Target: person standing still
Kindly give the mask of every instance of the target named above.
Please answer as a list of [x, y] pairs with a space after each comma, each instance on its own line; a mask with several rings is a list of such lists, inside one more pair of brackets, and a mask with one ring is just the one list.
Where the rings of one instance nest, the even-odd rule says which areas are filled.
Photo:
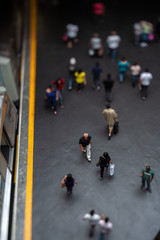
[[141, 96], [144, 101], [147, 99], [148, 88], [150, 84], [150, 82], [153, 78], [152, 74], [150, 73], [148, 68], [146, 68], [145, 71], [140, 74], [140, 82], [139, 84], [141, 88]]
[[[117, 114], [114, 109], [111, 108], [110, 104], [106, 104], [106, 109], [104, 109], [102, 113], [104, 117], [107, 122], [109, 130], [108, 140], [112, 139], [111, 138], [112, 132], [115, 122], [116, 120], [117, 122]], [[107, 133], [108, 135], [108, 132]]]
[[83, 216], [83, 220], [89, 220], [87, 221], [91, 224], [90, 225], [89, 237], [93, 237], [96, 224], [97, 224], [100, 219], [100, 215], [96, 214], [95, 211], [96, 210], [92, 210], [88, 213], [87, 213]]
[[100, 63], [98, 62], [97, 61], [95, 65], [92, 69], [93, 78], [94, 88], [96, 88], [96, 90], [99, 90], [100, 88], [100, 76], [102, 72], [102, 68], [100, 67]]
[[110, 73], [108, 73], [107, 76], [107, 78], [103, 80], [104, 89], [105, 91], [105, 100], [111, 102], [112, 100], [112, 89], [114, 85], [114, 80], [112, 78]]
[[147, 189], [145, 189], [151, 193], [151, 186], [150, 186], [152, 181], [154, 177], [154, 171], [149, 167], [151, 166], [146, 166], [146, 168], [145, 168], [141, 171], [140, 176], [142, 179], [142, 183], [141, 188], [143, 189], [145, 186], [145, 181], [147, 184]]
[[120, 83], [123, 83], [125, 74], [128, 69], [128, 68], [130, 65], [129, 61], [127, 61], [125, 57], [122, 57], [120, 61], [118, 62], [119, 72], [119, 77]]
[[97, 167], [100, 166], [100, 180], [103, 180], [104, 169], [106, 168], [106, 170], [111, 162], [111, 159], [108, 153], [106, 152], [104, 152], [102, 156], [100, 156], [98, 161], [96, 165]]
[[108, 37], [107, 37], [106, 41], [108, 45], [109, 51], [109, 55], [111, 58], [113, 62], [116, 58], [117, 54], [117, 50], [119, 46], [121, 39], [119, 35], [118, 35], [116, 31], [112, 31]]
[[79, 140], [80, 147], [82, 152], [86, 153], [86, 156], [89, 162], [91, 162], [91, 136], [88, 135], [88, 133], [84, 133], [84, 134]]

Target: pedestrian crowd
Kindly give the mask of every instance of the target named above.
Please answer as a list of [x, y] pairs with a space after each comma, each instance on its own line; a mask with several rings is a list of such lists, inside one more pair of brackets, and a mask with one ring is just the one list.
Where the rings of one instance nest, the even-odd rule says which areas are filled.
[[[46, 88], [45, 95], [45, 99], [51, 109], [53, 109], [54, 114], [57, 114], [57, 105], [59, 101], [61, 109], [64, 107], [63, 94], [62, 90], [65, 83], [67, 82], [67, 87], [70, 92], [75, 87], [79, 95], [87, 83], [87, 78], [85, 70], [77, 67], [77, 61], [75, 57], [71, 57], [67, 66], [65, 67], [68, 74], [68, 79], [61, 78], [57, 78], [57, 80], [52, 80], [50, 85]], [[104, 71], [100, 65], [100, 61], [96, 60], [94, 65], [91, 70], [93, 81], [92, 87], [96, 90], [100, 90], [102, 85], [104, 86], [106, 108], [101, 112], [107, 124], [107, 130], [108, 140], [110, 140], [113, 134], [117, 134], [119, 130], [119, 126], [118, 115], [115, 110], [111, 107], [112, 95], [112, 91], [115, 85], [115, 81], [112, 77], [111, 73], [106, 73], [106, 78], [102, 80], [102, 84], [101, 83], [101, 76]], [[148, 88], [153, 77], [151, 71], [146, 67], [142, 72], [142, 66], [135, 61], [131, 65], [130, 61], [123, 56], [117, 62], [118, 75], [120, 84], [123, 84], [125, 80], [127, 71], [130, 71], [130, 79], [131, 85], [134, 89], [137, 85], [141, 94], [141, 98], [145, 101], [148, 96]], [[89, 236], [93, 236], [96, 225], [99, 225], [100, 231], [100, 240], [103, 240], [105, 234], [109, 233], [113, 226], [109, 218], [104, 216], [103, 214], [96, 214], [94, 209], [85, 214], [83, 218], [84, 221], [88, 221], [90, 225]], [[154, 27], [150, 22], [144, 21], [140, 21], [133, 25], [135, 41], [135, 46], [143, 46], [154, 39]], [[98, 32], [94, 32], [89, 42], [88, 55], [97, 59], [98, 59], [104, 56], [104, 48], [102, 40]], [[110, 59], [115, 62], [117, 58], [117, 54], [120, 44], [123, 40], [114, 29], [106, 38], [106, 43], [108, 47], [108, 54]], [[110, 176], [114, 176], [115, 166], [108, 152], [105, 151], [98, 159], [96, 166], [100, 168], [100, 180], [103, 180], [105, 168]], [[79, 42], [79, 26], [71, 23], [66, 25], [66, 31], [62, 39], [67, 43], [67, 47], [71, 48]], [[79, 139], [80, 150], [85, 154], [87, 159], [91, 164], [91, 158], [92, 138], [86, 131]], [[151, 183], [154, 177], [154, 172], [148, 164], [140, 173], [140, 175], [142, 182], [141, 188], [144, 189], [146, 183], [147, 185], [147, 191], [151, 192]], [[68, 195], [72, 195], [73, 187], [77, 182], [70, 172], [62, 178], [61, 183], [62, 188], [66, 187]], [[93, 5], [94, 11], [94, 20], [99, 21], [103, 19], [104, 8], [97, 0], [97, 3]], [[157, 30], [159, 26], [157, 22]]]

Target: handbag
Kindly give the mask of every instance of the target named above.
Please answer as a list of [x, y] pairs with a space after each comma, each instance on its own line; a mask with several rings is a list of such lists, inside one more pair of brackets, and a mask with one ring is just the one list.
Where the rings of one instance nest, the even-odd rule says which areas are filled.
[[65, 186], [65, 181], [63, 181], [67, 178], [66, 177], [65, 175], [61, 182], [61, 186], [63, 189], [66, 185]]
[[67, 42], [68, 41], [68, 37], [65, 33], [62, 37], [62, 41], [65, 42]]
[[154, 39], [154, 34], [149, 34], [148, 36], [148, 40], [151, 41], [155, 40]]

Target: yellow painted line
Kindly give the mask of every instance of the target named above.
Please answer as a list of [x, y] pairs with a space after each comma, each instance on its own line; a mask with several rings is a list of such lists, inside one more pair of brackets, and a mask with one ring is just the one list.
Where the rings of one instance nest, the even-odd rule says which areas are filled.
[[33, 184], [33, 161], [34, 141], [34, 121], [35, 101], [35, 89], [36, 69], [36, 33], [37, 13], [37, 5], [36, 0], [30, 0], [30, 39], [31, 37], [30, 44], [30, 79], [29, 100], [29, 115], [28, 136], [28, 152], [27, 169], [27, 173], [26, 194], [26, 201], [25, 212], [24, 233], [24, 240], [31, 240], [32, 238], [32, 204]]
[[16, 154], [15, 163], [15, 167], [14, 180], [14, 185], [16, 183], [16, 179], [17, 167], [17, 159], [18, 145], [18, 136], [17, 134], [16, 145]]

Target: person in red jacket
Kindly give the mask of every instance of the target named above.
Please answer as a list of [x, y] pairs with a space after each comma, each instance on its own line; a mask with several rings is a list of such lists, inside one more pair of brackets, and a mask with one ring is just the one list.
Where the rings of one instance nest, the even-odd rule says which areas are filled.
[[61, 107], [61, 108], [65, 107], [63, 105], [63, 100], [62, 93], [63, 85], [65, 81], [66, 80], [62, 78], [58, 78], [55, 82], [55, 80], [51, 81], [53, 82], [51, 83], [56, 85], [56, 90], [57, 88], [59, 100]]

